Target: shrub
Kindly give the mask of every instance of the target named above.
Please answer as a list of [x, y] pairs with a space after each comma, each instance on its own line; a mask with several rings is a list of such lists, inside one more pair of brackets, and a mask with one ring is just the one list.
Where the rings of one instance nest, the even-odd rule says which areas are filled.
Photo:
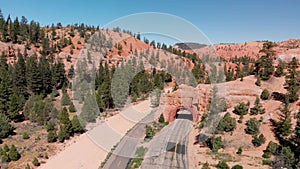
[[270, 96], [270, 94], [268, 90], [266, 89], [264, 89], [261, 94], [261, 96], [260, 96], [262, 100], [268, 100]]
[[202, 169], [210, 169], [209, 165], [210, 164], [206, 162], [206, 163], [203, 164]]
[[58, 135], [57, 137], [56, 131], [49, 131], [47, 137], [47, 139], [48, 143], [52, 143], [57, 141]]
[[207, 146], [214, 152], [218, 152], [219, 149], [224, 148], [224, 145], [221, 137], [219, 136], [220, 137], [212, 138], [208, 138], [206, 141]]
[[239, 147], [237, 152], [236, 153], [236, 154], [241, 155], [243, 150], [242, 151], [242, 147]]
[[269, 152], [274, 155], [279, 147], [279, 145], [278, 144], [273, 142], [274, 141], [270, 141], [268, 144], [267, 148], [266, 148], [265, 152]]
[[265, 113], [265, 109], [264, 108], [260, 102], [259, 98], [257, 97], [254, 104], [254, 107], [250, 109], [250, 115], [254, 115], [263, 114]]
[[69, 112], [72, 113], [77, 111], [72, 101], [69, 107]]
[[265, 165], [272, 166], [273, 162], [270, 160], [262, 160], [262, 164]]
[[61, 105], [64, 106], [72, 104], [71, 103], [71, 101], [68, 94], [65, 92], [63, 92], [63, 95], [61, 101]]
[[263, 153], [262, 157], [267, 159], [271, 157], [271, 153], [269, 152], [264, 152], [264, 155]]
[[250, 103], [248, 102], [247, 104], [243, 102], [238, 105], [234, 107], [233, 113], [234, 113], [241, 116], [244, 115], [248, 114], [249, 107]]
[[226, 113], [225, 115], [220, 121], [217, 127], [217, 131], [223, 132], [227, 132], [234, 131], [236, 127], [236, 119], [232, 117], [231, 117], [230, 113]]
[[26, 132], [24, 132], [22, 136], [24, 140], [25, 139], [29, 139], [30, 137], [28, 133]]
[[1, 113], [0, 114], [0, 138], [5, 138], [9, 136], [13, 131], [13, 127], [9, 122], [9, 121], [8, 117]]
[[26, 169], [31, 169], [28, 163], [25, 168]]
[[16, 145], [12, 145], [8, 153], [9, 159], [13, 161], [18, 161], [21, 157], [21, 156], [17, 150], [15, 146]]
[[36, 157], [35, 157], [32, 162], [33, 165], [36, 166], [40, 166], [40, 163]]
[[236, 165], [231, 168], [232, 169], [242, 169], [244, 168], [240, 165]]
[[71, 122], [72, 124], [73, 132], [76, 133], [83, 133], [84, 132], [84, 128], [80, 122], [77, 115], [75, 115], [72, 120]]
[[246, 133], [252, 135], [257, 135], [259, 132], [260, 125], [259, 121], [255, 118], [251, 118], [246, 124], [247, 126], [245, 130]]
[[258, 147], [265, 143], [266, 139], [263, 134], [261, 134], [257, 137], [258, 136], [254, 136], [252, 142], [255, 147]]
[[216, 166], [217, 169], [230, 169], [230, 168], [225, 161], [220, 161]]

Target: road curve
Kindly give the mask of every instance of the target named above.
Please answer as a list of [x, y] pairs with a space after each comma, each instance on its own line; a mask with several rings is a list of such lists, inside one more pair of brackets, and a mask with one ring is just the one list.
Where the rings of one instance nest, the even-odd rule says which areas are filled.
[[[188, 136], [190, 131], [192, 127], [192, 121], [188, 118], [181, 118], [178, 116], [179, 118], [169, 125], [167, 129], [156, 136], [152, 141], [147, 154], [144, 160], [141, 169], [151, 169], [155, 168], [166, 169], [172, 169], [176, 168], [181, 169], [188, 169], [187, 147], [188, 143]], [[179, 114], [184, 114], [180, 117], [185, 117], [191, 113], [186, 110], [182, 110]]]

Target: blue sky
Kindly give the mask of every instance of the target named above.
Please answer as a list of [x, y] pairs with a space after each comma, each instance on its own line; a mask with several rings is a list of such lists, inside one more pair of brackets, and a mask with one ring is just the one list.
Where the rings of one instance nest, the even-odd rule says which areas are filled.
[[38, 21], [43, 25], [49, 25], [52, 23], [62, 22], [64, 25], [82, 22], [91, 25], [98, 25], [103, 26], [112, 21], [118, 18], [131, 14], [143, 12], [155, 12], [168, 13], [185, 19], [193, 24], [206, 34], [212, 43], [236, 43], [248, 41], [264, 40], [279, 41], [286, 40], [290, 38], [300, 38], [300, 1], [296, 0], [253, 0], [249, 1], [237, 0], [198, 0], [190, 1], [186, 0], [182, 1], [166, 0], [153, 0], [149, 1], [135, 0], [124, 1], [118, 0], [107, 1], [99, 0], [53, 0], [49, 1], [25, 0], [0, 0], [0, 7], [5, 17], [10, 13], [12, 17], [25, 15], [30, 20], [34, 20]]

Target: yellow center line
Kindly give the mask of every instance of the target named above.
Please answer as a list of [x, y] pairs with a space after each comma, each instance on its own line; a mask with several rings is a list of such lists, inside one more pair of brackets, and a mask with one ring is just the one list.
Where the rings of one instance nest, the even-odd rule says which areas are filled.
[[177, 161], [176, 157], [178, 145], [178, 142], [176, 142], [175, 147], [173, 161], [174, 161], [174, 165], [176, 168], [176, 159]]

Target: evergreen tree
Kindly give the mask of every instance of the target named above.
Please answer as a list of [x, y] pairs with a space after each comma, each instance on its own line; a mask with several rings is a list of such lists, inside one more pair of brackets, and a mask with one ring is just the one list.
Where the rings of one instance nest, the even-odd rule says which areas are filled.
[[35, 156], [32, 162], [33, 165], [36, 166], [40, 166], [40, 163], [36, 157]]
[[5, 138], [9, 136], [11, 133], [12, 135], [13, 130], [14, 130], [13, 126], [9, 123], [9, 120], [4, 114], [0, 113], [0, 138]]
[[11, 75], [13, 79], [13, 84], [15, 93], [21, 97], [21, 98], [24, 97], [26, 98], [26, 85], [27, 87], [26, 78], [26, 66], [25, 62], [24, 57], [20, 52], [19, 50], [17, 56], [18, 57], [18, 61], [16, 62], [14, 66], [14, 70], [13, 75]]
[[251, 118], [246, 124], [247, 126], [245, 130], [246, 133], [254, 136], [258, 134], [260, 131], [260, 125], [259, 121], [255, 118]]
[[293, 103], [299, 99], [299, 95], [298, 93], [300, 88], [299, 87], [299, 80], [298, 82], [299, 74], [297, 70], [296, 70], [298, 67], [298, 60], [294, 57], [289, 65], [288, 72], [287, 76], [286, 74], [286, 80], [287, 92], [286, 96], [287, 95], [289, 99], [289, 102]]
[[51, 96], [54, 97], [58, 97], [59, 96], [59, 92], [57, 90], [55, 86], [53, 86], [52, 89]]
[[41, 75], [37, 65], [36, 56], [33, 56], [29, 58], [26, 63], [26, 76], [28, 89], [33, 93], [38, 95], [42, 92], [43, 82], [41, 78]]
[[97, 104], [95, 98], [95, 96], [89, 93], [88, 93], [85, 100], [83, 105], [81, 115], [80, 113], [80, 118], [85, 122], [94, 122], [96, 121], [96, 117], [98, 114], [99, 110], [97, 106], [96, 106]]
[[233, 113], [234, 113], [241, 116], [248, 114], [249, 108], [250, 103], [248, 102], [247, 104], [243, 102], [238, 105], [234, 107]]
[[280, 118], [279, 116], [279, 121], [276, 122], [275, 130], [278, 136], [281, 137], [285, 137], [289, 136], [292, 132], [292, 128], [291, 113], [289, 109], [289, 105], [288, 103], [284, 105], [285, 106], [281, 109]]
[[257, 81], [254, 83], [258, 86], [261, 86], [261, 80], [260, 76], [257, 76]]
[[204, 163], [201, 169], [210, 169], [209, 164], [210, 163], [205, 162], [207, 163]]
[[40, 74], [41, 78], [40, 76], [42, 83], [42, 93], [45, 94], [43, 95], [48, 94], [52, 92], [52, 86], [53, 88], [51, 81], [52, 74], [49, 60], [44, 56], [39, 59], [38, 67]]
[[71, 100], [70, 100], [69, 96], [66, 91], [63, 91], [63, 95], [61, 101], [61, 105], [63, 106], [70, 105], [71, 104]]
[[61, 130], [64, 134], [65, 132], [65, 134], [64, 138], [67, 139], [72, 135], [73, 135], [73, 130], [71, 121], [70, 121], [68, 112], [66, 108], [64, 107], [60, 113], [60, 132]]
[[263, 114], [265, 113], [265, 109], [260, 102], [259, 96], [258, 98], [257, 96], [254, 104], [254, 107], [252, 108], [250, 108], [250, 115], [254, 115]]
[[266, 89], [264, 89], [261, 94], [260, 98], [263, 100], [268, 100], [270, 96], [270, 94], [268, 90]]
[[[297, 156], [298, 155], [300, 154], [300, 112], [299, 110], [296, 117], [297, 121], [296, 126], [294, 131], [294, 135], [292, 140], [296, 148], [295, 152]], [[299, 158], [298, 160], [300, 160]]]
[[56, 131], [48, 131], [47, 140], [48, 143], [52, 143], [57, 141], [58, 135], [57, 137]]
[[230, 168], [225, 161], [220, 161], [216, 166], [217, 169], [230, 169]]
[[236, 127], [236, 119], [232, 117], [231, 117], [230, 113], [226, 113], [225, 115], [220, 121], [217, 127], [217, 131], [222, 132], [228, 132], [233, 131]]
[[23, 115], [19, 113], [22, 109], [22, 101], [20, 97], [15, 93], [14, 92], [11, 96], [10, 94], [8, 105], [8, 117], [12, 120], [16, 122], [24, 120], [23, 119]]
[[14, 144], [13, 144], [10, 149], [8, 153], [8, 155], [10, 159], [10, 160], [15, 161], [19, 160], [21, 157], [21, 156], [17, 150]]
[[84, 129], [79, 120], [77, 115], [75, 115], [72, 120], [72, 125], [74, 133], [83, 133], [84, 131]]
[[240, 165], [235, 165], [230, 169], [242, 169], [244, 168]]
[[76, 112], [77, 111], [73, 103], [72, 101], [69, 107], [69, 112], [72, 113]]
[[285, 63], [284, 61], [280, 60], [279, 61], [278, 66], [275, 72], [275, 76], [280, 77], [284, 75]]

